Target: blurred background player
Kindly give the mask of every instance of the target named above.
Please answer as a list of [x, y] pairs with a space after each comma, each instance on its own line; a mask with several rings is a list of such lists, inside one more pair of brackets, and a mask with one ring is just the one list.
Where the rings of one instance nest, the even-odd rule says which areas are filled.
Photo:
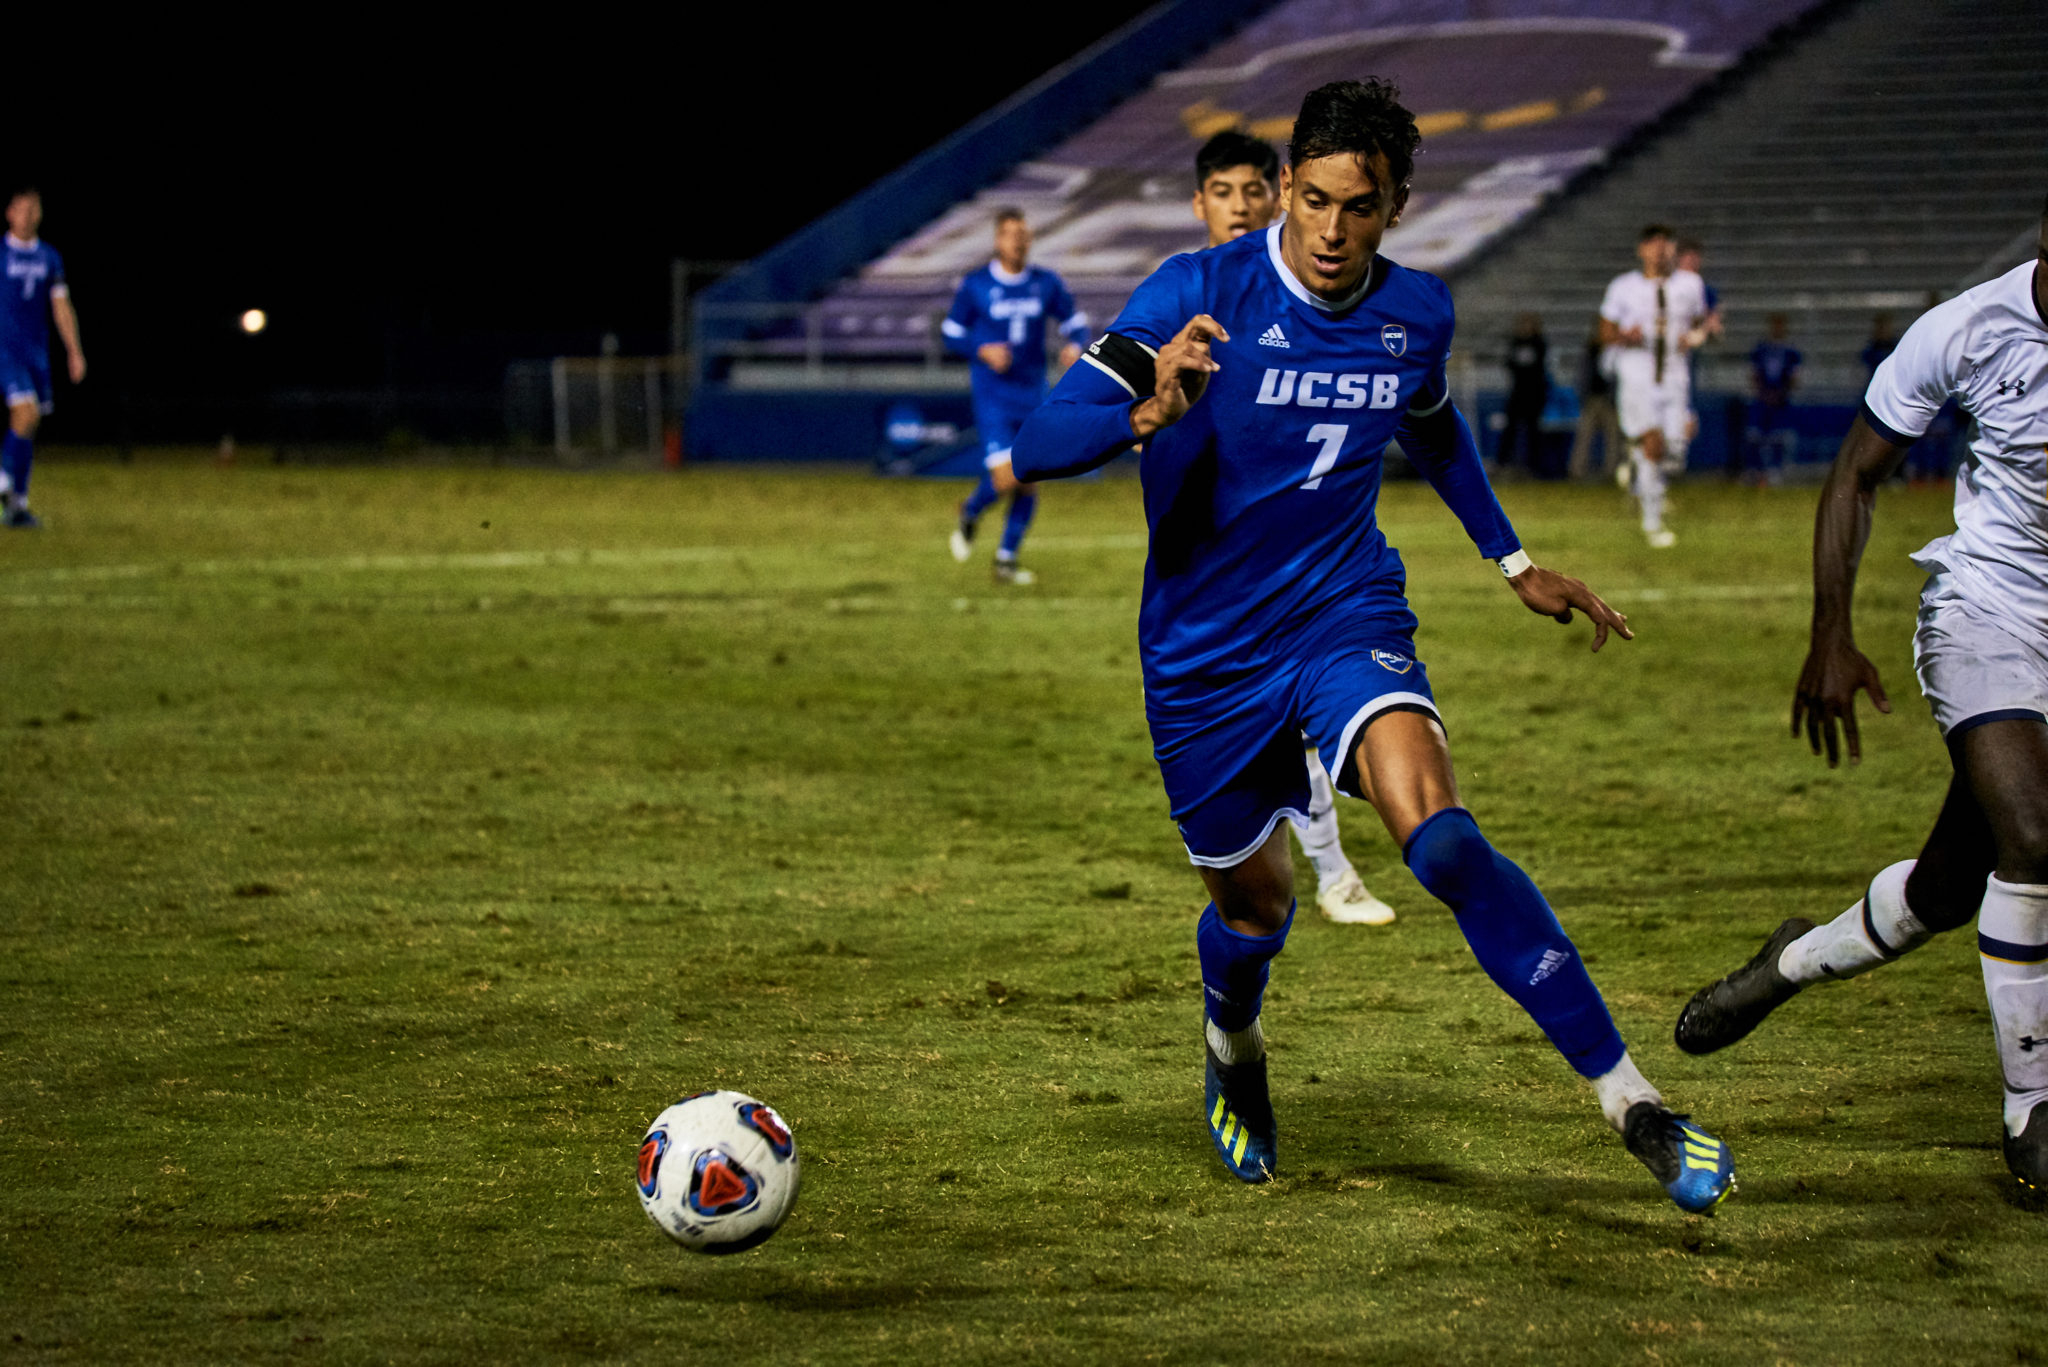
[[1919, 856], [1877, 871], [1861, 900], [1823, 926], [1798, 917], [1784, 921], [1749, 963], [1694, 995], [1676, 1025], [1680, 1048], [1699, 1055], [1736, 1043], [1806, 985], [1858, 975], [1901, 956], [1937, 934], [1977, 920], [1980, 960], [2004, 1080], [2003, 1153], [2014, 1177], [2032, 1189], [2048, 1183], [2048, 900], [2048, 546], [2041, 535], [2048, 513], [2040, 472], [2048, 421], [2048, 206], [2044, 204], [2035, 259], [1932, 309], [1915, 322], [1877, 370], [1823, 489], [1815, 530], [1812, 644], [1795, 691], [1792, 724], [1834, 766], [1839, 722], [1852, 763], [1861, 758], [1854, 694], [1861, 688], [1882, 713], [1890, 710], [1876, 667], [1855, 645], [1851, 611], [1857, 568], [1869, 537], [1877, 490], [1951, 400], [1977, 419], [1965, 478], [1957, 480], [1954, 533], [1932, 541], [1911, 557], [1930, 576], [1922, 593], [1914, 642], [1916, 673], [1948, 748], [1954, 772], [1945, 800]]
[[1681, 466], [1691, 431], [1690, 386], [1685, 356], [1689, 334], [1696, 336], [1707, 315], [1703, 283], [1697, 273], [1677, 271], [1671, 229], [1654, 223], [1641, 232], [1637, 249], [1640, 268], [1616, 277], [1608, 287], [1601, 308], [1603, 344], [1615, 348], [1615, 374], [1620, 425], [1629, 447], [1642, 528], [1652, 548], [1668, 548], [1676, 537], [1664, 526], [1666, 462]]
[[1789, 322], [1783, 313], [1769, 315], [1767, 336], [1750, 351], [1753, 393], [1745, 442], [1753, 451], [1757, 481], [1766, 484], [1780, 483], [1788, 451], [1797, 447], [1797, 434], [1790, 422], [1791, 401], [1803, 355], [1787, 341]]
[[82, 382], [87, 369], [59, 253], [38, 238], [44, 208], [38, 191], [26, 187], [11, 195], [5, 211], [7, 230], [4, 243], [5, 279], [0, 302], [0, 376], [8, 409], [8, 431], [0, 443], [0, 522], [9, 528], [28, 529], [41, 525], [28, 506], [34, 437], [42, 417], [53, 411], [53, 395], [48, 348], [48, 323], [53, 317], [67, 352], [69, 377], [74, 384]]
[[[949, 545], [956, 562], [968, 560], [980, 516], [1001, 497], [990, 467], [1010, 465], [1010, 446], [1024, 418], [1044, 399], [1047, 386], [1046, 326], [1053, 323], [1066, 340], [1059, 357], [1063, 367], [1073, 364], [1088, 333], [1088, 321], [1057, 274], [1028, 264], [1031, 234], [1022, 212], [1004, 207], [995, 218], [995, 259], [963, 280], [941, 328], [947, 347], [970, 360], [973, 405], [978, 429], [984, 441], [984, 470], [978, 485], [963, 504]], [[1035, 576], [1018, 564], [1018, 553], [1035, 511], [1036, 487], [1024, 483], [1011, 489], [1009, 511], [993, 570], [998, 583], [1030, 584]]]
[[1550, 385], [1547, 364], [1547, 343], [1538, 314], [1526, 312], [1518, 316], [1507, 346], [1505, 365], [1509, 375], [1509, 391], [1504, 409], [1505, 422], [1494, 457], [1503, 471], [1522, 460], [1532, 475], [1543, 474], [1541, 418], [1548, 401]]
[[[1275, 149], [1263, 140], [1237, 130], [1226, 130], [1209, 139], [1197, 153], [1194, 213], [1207, 229], [1207, 246], [1213, 248], [1269, 226], [1278, 208], [1279, 158]], [[1370, 893], [1342, 848], [1333, 785], [1315, 747], [1304, 750], [1311, 790], [1307, 824], [1295, 832], [1318, 877], [1318, 910], [1334, 922], [1383, 925], [1396, 919], [1393, 908]]]

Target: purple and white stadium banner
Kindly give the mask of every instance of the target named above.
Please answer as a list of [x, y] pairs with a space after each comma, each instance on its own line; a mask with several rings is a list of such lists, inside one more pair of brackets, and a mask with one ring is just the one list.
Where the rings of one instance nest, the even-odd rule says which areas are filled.
[[1677, 103], [1774, 29], [1812, 7], [1814, 0], [1447, 0], [1421, 7], [1408, 0], [1287, 0], [1188, 66], [1167, 72], [1086, 129], [903, 241], [839, 288], [825, 306], [824, 343], [837, 354], [898, 355], [922, 347], [961, 276], [989, 259], [993, 208], [1012, 204], [1024, 210], [1036, 233], [1034, 260], [1060, 272], [1098, 325], [1113, 317], [1135, 286], [1169, 255], [1203, 246], [1203, 230], [1191, 211], [1194, 152], [1215, 131], [1241, 125], [1283, 148], [1303, 93], [1328, 81], [1374, 75], [1396, 81], [1424, 136], [1410, 207], [1384, 248], [1404, 265], [1442, 272], [1527, 214], [1550, 192]]

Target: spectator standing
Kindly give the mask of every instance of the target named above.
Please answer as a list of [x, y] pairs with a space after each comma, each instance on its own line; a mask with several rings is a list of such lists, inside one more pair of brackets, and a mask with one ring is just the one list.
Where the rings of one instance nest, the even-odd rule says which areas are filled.
[[1796, 447], [1797, 435], [1790, 422], [1791, 402], [1803, 356], [1787, 342], [1788, 320], [1783, 313], [1773, 313], [1768, 320], [1768, 334], [1750, 353], [1753, 393], [1746, 441], [1757, 454], [1758, 481], [1774, 485], [1781, 482], [1787, 447]]
[[[1597, 315], [1581, 350], [1576, 382], [1579, 413], [1569, 464], [1569, 475], [1574, 480], [1604, 476], [1610, 463], [1624, 474], [1628, 465], [1622, 457], [1622, 437], [1614, 400], [1614, 386]], [[1599, 464], [1593, 464], [1592, 451], [1596, 438], [1600, 443]]]
[[1541, 418], [1548, 401], [1550, 385], [1547, 366], [1547, 344], [1538, 314], [1519, 314], [1507, 347], [1506, 363], [1510, 384], [1506, 407], [1506, 422], [1496, 454], [1497, 462], [1504, 468], [1524, 459], [1532, 475], [1543, 473]]

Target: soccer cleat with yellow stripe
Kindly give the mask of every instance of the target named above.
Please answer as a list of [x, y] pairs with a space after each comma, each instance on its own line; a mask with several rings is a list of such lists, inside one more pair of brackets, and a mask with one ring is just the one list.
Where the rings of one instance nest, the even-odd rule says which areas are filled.
[[1268, 1093], [1266, 1059], [1232, 1065], [1221, 1063], [1213, 1049], [1205, 1046], [1205, 1117], [1214, 1147], [1233, 1176], [1251, 1184], [1269, 1181], [1275, 1171], [1277, 1128]]
[[[2018, 1136], [2006, 1130], [2003, 1135], [2003, 1151], [2009, 1170], [2015, 1178], [2030, 1191], [2048, 1190], [2048, 1134], [2048, 1110], [2038, 1104], [2030, 1110]], [[2037, 1117], [2042, 1123], [2038, 1125], [2032, 1123]]]
[[1735, 1176], [1731, 1151], [1725, 1143], [1659, 1103], [1644, 1101], [1631, 1106], [1625, 1116], [1623, 1134], [1626, 1146], [1653, 1174], [1676, 1204], [1693, 1214], [1711, 1211], [1733, 1191]]

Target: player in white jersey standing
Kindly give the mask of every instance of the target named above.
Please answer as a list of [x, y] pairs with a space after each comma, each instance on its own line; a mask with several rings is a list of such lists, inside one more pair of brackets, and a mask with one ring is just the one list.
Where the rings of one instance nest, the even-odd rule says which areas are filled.
[[1619, 421], [1630, 452], [1642, 528], [1653, 548], [1666, 548], [1676, 543], [1663, 521], [1667, 468], [1681, 468], [1691, 435], [1690, 386], [1685, 352], [1700, 339], [1708, 314], [1703, 281], [1695, 272], [1675, 270], [1675, 246], [1671, 228], [1654, 223], [1643, 230], [1636, 248], [1641, 268], [1616, 277], [1608, 286], [1600, 309], [1602, 344], [1614, 348]]
[[1823, 491], [1816, 527], [1812, 645], [1794, 695], [1792, 725], [1835, 765], [1840, 724], [1852, 762], [1861, 757], [1853, 696], [1863, 688], [1881, 713], [1891, 711], [1876, 669], [1853, 643], [1851, 605], [1856, 569], [1870, 530], [1875, 493], [1952, 396], [1976, 421], [1977, 433], [1956, 483], [1956, 531], [1915, 552], [1913, 562], [1931, 574], [1921, 598], [1915, 642], [1916, 671], [1955, 766], [1946, 799], [1920, 855], [1877, 872], [1861, 901], [1818, 929], [1802, 917], [1786, 920], [1748, 964], [1696, 994], [1677, 1021], [1677, 1043], [1691, 1053], [1706, 1053], [1735, 1043], [1809, 982], [1859, 975], [1977, 917], [1980, 957], [2004, 1081], [2004, 1154], [2012, 1174], [2031, 1189], [2048, 1183], [2048, 985], [2048, 497], [2041, 470], [2048, 439], [2048, 203], [2044, 207], [2036, 259], [1926, 312], [1878, 367]]

